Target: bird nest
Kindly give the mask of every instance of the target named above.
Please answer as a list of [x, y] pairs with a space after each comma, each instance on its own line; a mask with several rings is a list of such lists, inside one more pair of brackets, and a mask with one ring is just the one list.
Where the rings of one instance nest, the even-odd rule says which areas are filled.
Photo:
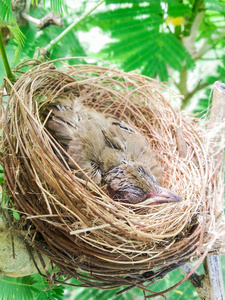
[[[42, 63], [32, 60], [17, 67], [16, 71], [24, 73], [12, 87], [4, 114], [3, 142], [3, 163], [5, 171], [6, 190], [14, 206], [21, 214], [21, 227], [27, 230], [26, 240], [41, 253], [49, 257], [52, 262], [59, 267], [64, 275], [77, 278], [87, 286], [103, 288], [112, 288], [124, 285], [136, 286], [145, 289], [144, 282], [163, 275], [172, 268], [191, 260], [205, 257], [208, 252], [221, 251], [224, 247], [223, 197], [222, 193], [223, 181], [221, 159], [217, 150], [216, 158], [210, 152], [210, 133], [201, 126], [199, 121], [174, 109], [163, 95], [167, 89], [157, 81], [132, 73], [127, 73], [110, 68], [84, 64], [70, 66], [65, 64], [60, 68], [56, 68], [52, 62]], [[66, 98], [71, 96], [80, 98], [88, 106], [100, 112], [118, 117], [134, 127], [145, 136], [163, 169], [163, 185], [182, 196], [183, 202], [152, 205], [144, 202], [136, 204], [126, 204], [112, 199], [86, 175], [86, 180], [79, 178], [68, 165], [62, 148], [45, 128], [45, 123], [40, 114], [43, 106], [57, 98]], [[36, 65], [25, 73], [22, 68], [31, 64]]]

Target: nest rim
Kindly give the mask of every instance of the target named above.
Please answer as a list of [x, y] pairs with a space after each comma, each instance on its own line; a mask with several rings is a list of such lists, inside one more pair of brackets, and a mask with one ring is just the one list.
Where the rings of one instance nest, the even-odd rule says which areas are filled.
[[[221, 214], [221, 199], [216, 199], [218, 186], [222, 183], [219, 178], [209, 181], [215, 165], [203, 143], [207, 142], [204, 130], [194, 119], [174, 110], [163, 94], [165, 86], [156, 81], [140, 75], [119, 71], [112, 68], [84, 65], [65, 66], [61, 69], [56, 69], [51, 62], [39, 64], [23, 74], [13, 87], [4, 117], [5, 127], [3, 131], [3, 164], [6, 169], [6, 178], [7, 190], [27, 218], [42, 236], [47, 244], [47, 248], [38, 241], [31, 243], [34, 247], [47, 256], [67, 274], [71, 274], [88, 285], [101, 286], [102, 282], [111, 287], [127, 284], [126, 276], [132, 274], [137, 275], [141, 273], [165, 268], [201, 257], [201, 261], [212, 248], [217, 236], [211, 233], [216, 230], [215, 218]], [[159, 152], [158, 158], [164, 166], [164, 178], [166, 186], [186, 196], [184, 203], [165, 205], [159, 208], [141, 204], [129, 206], [111, 199], [88, 177], [89, 189], [84, 188], [84, 182], [71, 171], [65, 161], [60, 161], [56, 153], [60, 154], [60, 145], [51, 138], [40, 120], [39, 109], [50, 99], [69, 93], [77, 86], [87, 85], [86, 103], [102, 112], [112, 114], [137, 127], [142, 131], [153, 144], [154, 150]], [[78, 269], [86, 272], [93, 281], [88, 282], [87, 278], [80, 273]], [[29, 188], [35, 191], [29, 200], [26, 194]], [[194, 173], [195, 185], [191, 186], [191, 178]], [[185, 178], [185, 185], [180, 181], [181, 173]], [[24, 170], [29, 179], [25, 185]], [[36, 99], [43, 97], [41, 105]], [[26, 64], [18, 65], [18, 71]], [[175, 166], [171, 169], [170, 158]], [[75, 261], [71, 267], [71, 256]], [[12, 168], [6, 168], [10, 161]], [[75, 196], [77, 208], [73, 205]], [[93, 95], [98, 99], [90, 100]], [[79, 77], [79, 83], [73, 80]], [[208, 235], [206, 227], [211, 229]], [[75, 249], [71, 250], [72, 245], [76, 245]], [[119, 101], [114, 99], [120, 95]], [[33, 60], [26, 63], [34, 64]], [[46, 84], [51, 82], [51, 88]], [[168, 134], [166, 141], [164, 133]], [[165, 221], [165, 215], [170, 216]], [[181, 153], [186, 150], [186, 155]], [[147, 103], [151, 98], [151, 104]], [[163, 131], [164, 137], [160, 137]], [[149, 119], [145, 118], [148, 113]], [[210, 183], [208, 188], [206, 182]], [[64, 243], [64, 247], [59, 243]]]

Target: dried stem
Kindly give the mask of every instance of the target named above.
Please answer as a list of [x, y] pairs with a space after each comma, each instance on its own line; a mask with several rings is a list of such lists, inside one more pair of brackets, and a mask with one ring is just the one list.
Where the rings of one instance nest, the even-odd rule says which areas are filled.
[[[214, 300], [225, 299], [224, 286], [220, 259], [220, 255], [211, 255], [206, 258], [204, 262], [205, 277], [203, 281], [203, 290], [207, 291], [203, 299]], [[212, 130], [219, 126], [225, 125], [225, 84], [218, 81], [214, 83], [212, 107], [211, 110], [208, 124], [208, 128]], [[222, 135], [224, 135], [224, 126], [223, 126], [221, 131], [217, 131], [217, 135], [216, 133], [211, 141], [217, 144], [217, 146], [213, 145], [212, 150], [211, 148], [212, 154], [218, 151], [218, 141], [221, 141], [223, 139]], [[221, 155], [220, 162], [223, 166], [223, 155]]]

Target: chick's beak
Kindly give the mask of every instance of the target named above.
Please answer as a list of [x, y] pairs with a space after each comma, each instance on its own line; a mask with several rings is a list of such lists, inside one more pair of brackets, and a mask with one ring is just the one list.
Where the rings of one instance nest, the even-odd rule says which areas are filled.
[[155, 190], [156, 191], [150, 191], [148, 195], [147, 199], [151, 199], [152, 200], [151, 204], [160, 204], [167, 203], [178, 202], [182, 201], [182, 198], [180, 196], [166, 188], [163, 187], [159, 185]]

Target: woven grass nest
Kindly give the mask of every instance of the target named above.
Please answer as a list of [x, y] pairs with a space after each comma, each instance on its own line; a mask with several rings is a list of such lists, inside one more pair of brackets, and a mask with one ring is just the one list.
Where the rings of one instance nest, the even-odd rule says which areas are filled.
[[[3, 162], [5, 170], [6, 189], [14, 204], [15, 209], [21, 212], [22, 228], [28, 228], [27, 241], [41, 253], [47, 255], [54, 264], [58, 266], [64, 275], [78, 278], [87, 286], [103, 288], [112, 288], [124, 285], [135, 285], [145, 289], [144, 282], [149, 281], [155, 276], [154, 269], [159, 274], [177, 265], [204, 257], [209, 252], [224, 251], [224, 237], [223, 198], [222, 189], [223, 185], [222, 166], [210, 152], [210, 133], [202, 126], [198, 120], [174, 110], [163, 94], [166, 88], [157, 81], [132, 73], [127, 73], [110, 68], [84, 64], [70, 66], [65, 64], [60, 68], [56, 68], [52, 62], [42, 63], [32, 60], [18, 66], [17, 71], [21, 73], [24, 66], [34, 64], [33, 68], [23, 74], [12, 88], [7, 107], [4, 111], [3, 152]], [[72, 97], [81, 97], [86, 105], [93, 107], [98, 111], [113, 115], [136, 127], [147, 138], [163, 169], [164, 185], [183, 197], [183, 202], [158, 205], [148, 205], [144, 203], [129, 205], [112, 200], [97, 186], [89, 178], [85, 181], [78, 178], [60, 158], [61, 152], [60, 147], [46, 130], [40, 112], [46, 103], [60, 97]]]

